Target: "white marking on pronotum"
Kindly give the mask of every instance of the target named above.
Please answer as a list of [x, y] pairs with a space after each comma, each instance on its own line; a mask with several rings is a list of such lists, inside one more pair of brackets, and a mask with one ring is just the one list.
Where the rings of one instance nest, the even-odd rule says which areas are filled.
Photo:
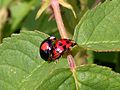
[[51, 50], [50, 46], [48, 49]]
[[50, 37], [51, 41], [52, 40], [56, 38], [53, 36]]

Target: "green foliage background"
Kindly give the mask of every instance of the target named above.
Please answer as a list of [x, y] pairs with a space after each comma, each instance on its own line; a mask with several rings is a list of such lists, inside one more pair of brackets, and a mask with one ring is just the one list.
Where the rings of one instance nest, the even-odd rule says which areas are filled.
[[[56, 23], [54, 19], [49, 21], [50, 13], [44, 12], [41, 17], [36, 21], [35, 18], [37, 12], [41, 4], [41, 0], [0, 0], [0, 15], [7, 16], [5, 19], [0, 19], [0, 42], [1, 40], [0, 49], [0, 90], [120, 90], [120, 75], [118, 74], [120, 71], [120, 29], [119, 31], [120, 25], [120, 0], [109, 0], [105, 1], [103, 0], [98, 5], [95, 0], [67, 0], [73, 7], [77, 16], [77, 20], [71, 11], [61, 6], [61, 11], [64, 23], [68, 34], [71, 39], [75, 40], [80, 47], [73, 48], [72, 53], [75, 59], [77, 66], [75, 72], [71, 72], [68, 65], [66, 58], [62, 57], [57, 64], [52, 63], [48, 63], [42, 60], [39, 54], [39, 47], [42, 41], [50, 35], [54, 35], [58, 38], [60, 38]], [[80, 64], [86, 62], [89, 64], [80, 65]], [[3, 13], [1, 10], [4, 8]], [[82, 9], [82, 3], [84, 4]]]

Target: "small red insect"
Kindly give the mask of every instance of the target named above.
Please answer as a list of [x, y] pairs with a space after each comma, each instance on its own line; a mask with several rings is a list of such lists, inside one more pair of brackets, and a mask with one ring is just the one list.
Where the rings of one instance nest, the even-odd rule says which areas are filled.
[[56, 41], [52, 48], [52, 60], [54, 60], [58, 59], [62, 56], [64, 52], [69, 50], [71, 46], [72, 48], [75, 44], [76, 46], [76, 43], [69, 39], [59, 39], [61, 40], [56, 40]]
[[48, 62], [52, 61], [56, 61], [55, 60], [60, 58], [63, 54], [64, 52], [69, 50], [71, 46], [72, 47], [77, 44], [73, 41], [69, 39], [63, 39], [55, 40], [57, 39], [53, 36], [52, 36], [43, 41], [40, 47], [40, 52], [41, 58], [42, 58], [46, 61], [50, 61]]

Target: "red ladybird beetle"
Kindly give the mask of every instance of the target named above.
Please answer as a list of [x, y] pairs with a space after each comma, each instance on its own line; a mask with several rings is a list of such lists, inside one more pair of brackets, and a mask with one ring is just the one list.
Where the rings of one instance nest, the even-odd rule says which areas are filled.
[[54, 61], [57, 59], [58, 59], [62, 56], [64, 52], [69, 50], [71, 46], [72, 47], [77, 44], [73, 41], [69, 39], [58, 39], [58, 40], [53, 36], [52, 36], [46, 39], [41, 43], [40, 50], [40, 54], [42, 59], [44, 59], [44, 60], [49, 62]]
[[57, 39], [53, 36], [52, 36], [48, 38], [43, 41], [40, 46], [40, 52], [41, 58], [45, 60], [46, 61], [51, 61], [51, 54], [52, 56], [51, 52], [52, 48], [53, 44], [52, 46], [53, 42]]
[[72, 47], [77, 44], [73, 41], [69, 39], [59, 39], [61, 40], [56, 40], [55, 44], [53, 45], [52, 49], [51, 53], [52, 51], [52, 60], [55, 60], [60, 58], [64, 52], [69, 50], [71, 46]]

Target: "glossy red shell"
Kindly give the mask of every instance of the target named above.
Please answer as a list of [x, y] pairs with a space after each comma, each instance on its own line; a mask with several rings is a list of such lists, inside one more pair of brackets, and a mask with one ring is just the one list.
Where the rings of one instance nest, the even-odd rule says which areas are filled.
[[59, 39], [61, 40], [56, 40], [55, 44], [53, 45], [52, 52], [52, 59], [55, 60], [60, 58], [61, 56], [65, 51], [69, 50], [69, 48], [74, 46], [75, 45], [77, 44], [69, 39]]

